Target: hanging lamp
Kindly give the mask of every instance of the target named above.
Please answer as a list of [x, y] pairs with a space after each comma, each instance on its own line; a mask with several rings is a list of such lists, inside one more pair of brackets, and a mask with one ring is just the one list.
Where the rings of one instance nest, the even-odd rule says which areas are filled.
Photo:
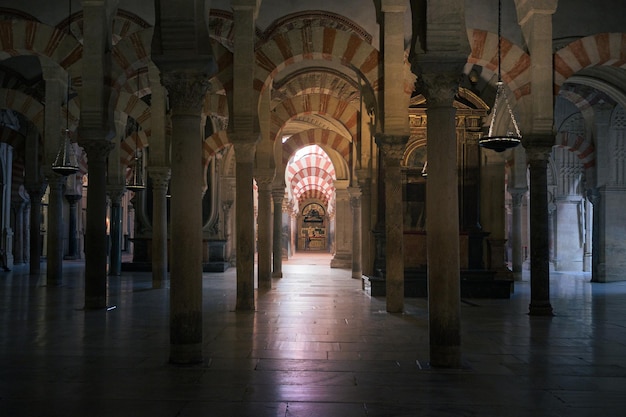
[[[492, 111], [492, 117], [487, 136], [482, 137], [479, 141], [479, 146], [499, 152], [502, 152], [510, 148], [518, 146], [521, 142], [521, 135], [520, 130], [509, 103], [504, 84], [502, 80], [501, 67], [501, 49], [502, 44], [501, 29], [501, 0], [498, 0], [498, 45], [497, 50], [498, 72], [498, 80], [496, 84], [496, 95]], [[513, 131], [509, 130], [503, 134], [494, 133], [494, 127], [499, 111], [506, 111], [510, 119], [509, 124], [513, 127]]]
[[[136, 192], [144, 190], [146, 187], [142, 177], [140, 174], [140, 166], [141, 152], [138, 146], [138, 137], [139, 127], [135, 121], [134, 126], [134, 139], [135, 143], [134, 160], [133, 174], [131, 180], [126, 186], [126, 188], [132, 191]], [[139, 75], [137, 72], [137, 92], [140, 92], [139, 85]]]
[[[70, 76], [68, 71], [67, 81], [66, 102], [66, 126], [64, 134], [61, 140], [59, 148], [55, 159], [51, 167], [52, 171], [63, 176], [67, 176], [76, 173], [79, 169], [76, 153], [74, 147], [71, 142], [71, 133], [69, 127], [69, 112], [70, 90]], [[69, 13], [67, 34], [70, 35], [71, 19], [71, 0], [69, 3]]]

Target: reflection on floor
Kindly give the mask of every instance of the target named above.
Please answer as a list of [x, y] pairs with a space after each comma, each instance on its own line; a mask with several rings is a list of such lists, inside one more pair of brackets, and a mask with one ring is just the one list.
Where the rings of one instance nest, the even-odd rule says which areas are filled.
[[109, 311], [81, 311], [83, 264], [66, 262], [63, 287], [44, 287], [45, 273], [35, 277], [19, 270], [0, 274], [0, 416], [172, 417], [177, 416], [308, 416], [312, 417], [391, 416], [623, 416], [626, 402], [626, 283], [592, 284], [585, 275], [552, 274], [552, 301], [556, 316], [552, 318], [528, 317], [529, 287], [527, 275], [510, 300], [464, 300], [462, 307], [464, 370], [429, 369], [427, 299], [407, 299], [405, 315], [386, 314], [384, 299], [371, 298], [349, 271], [330, 269], [328, 254], [301, 254], [284, 264], [284, 278], [274, 280], [274, 289], [258, 294], [256, 313], [235, 313], [235, 270], [204, 274], [204, 321], [205, 361], [202, 366], [180, 367], [168, 365], [168, 289], [151, 290], [149, 273], [129, 273], [109, 279], [110, 302], [118, 307]]

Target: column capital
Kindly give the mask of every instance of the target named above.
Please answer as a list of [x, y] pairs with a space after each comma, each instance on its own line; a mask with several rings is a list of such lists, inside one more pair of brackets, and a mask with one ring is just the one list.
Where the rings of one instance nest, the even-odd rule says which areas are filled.
[[407, 6], [407, 2], [403, 0], [381, 0], [381, 11], [384, 13], [405, 13]]
[[509, 188], [507, 189], [512, 198], [512, 203], [513, 207], [520, 207], [524, 196], [528, 190], [528, 188], [526, 187], [520, 187], [518, 188]]
[[113, 149], [115, 145], [112, 141], [103, 139], [85, 139], [79, 141], [79, 145], [84, 149], [87, 154], [88, 162], [99, 162], [104, 163], [109, 154]]
[[[424, 72], [420, 74], [419, 81], [429, 109], [439, 107], [451, 107], [457, 94], [460, 83], [462, 70], [459, 66], [459, 72], [452, 71], [448, 68], [441, 72]], [[456, 61], [450, 65], [457, 66]]]
[[66, 200], [71, 204], [69, 205], [76, 204], [82, 197], [82, 195], [78, 194], [65, 194], [64, 196]]
[[107, 185], [107, 191], [106, 189], [107, 194], [111, 201], [115, 206], [115, 204], [119, 205], [123, 196], [126, 191], [126, 189], [125, 185], [113, 184], [115, 185]]
[[554, 135], [550, 134], [543, 135], [535, 134], [524, 135], [522, 139], [522, 144], [526, 150], [527, 158], [529, 163], [539, 160], [548, 160], [551, 154], [555, 139]]
[[285, 189], [283, 188], [274, 188], [271, 193], [274, 201], [277, 205], [278, 203], [282, 204], [282, 201], [285, 197]]
[[350, 187], [349, 186], [348, 191], [350, 198], [350, 204], [352, 208], [357, 208], [361, 207], [361, 195], [362, 197], [361, 189], [358, 187]]
[[162, 72], [161, 79], [168, 92], [169, 102], [172, 109], [175, 114], [182, 114], [199, 115], [202, 109], [204, 98], [210, 87], [210, 83], [205, 73], [198, 71], [173, 71]]
[[235, 152], [235, 158], [237, 163], [253, 163], [255, 159], [256, 151], [256, 141], [238, 141], [232, 141]]
[[390, 135], [382, 133], [377, 133], [375, 136], [375, 140], [377, 145], [381, 150], [383, 154], [385, 162], [388, 166], [399, 166], [404, 154], [409, 137], [408, 135]]
[[152, 181], [152, 188], [154, 189], [167, 190], [171, 176], [171, 169], [168, 167], [154, 166], [156, 167], [148, 167], [147, 170], [150, 177]]
[[254, 169], [254, 177], [260, 190], [267, 191], [271, 191], [271, 187], [273, 183], [275, 175], [275, 170], [271, 168], [263, 168], [259, 169]]

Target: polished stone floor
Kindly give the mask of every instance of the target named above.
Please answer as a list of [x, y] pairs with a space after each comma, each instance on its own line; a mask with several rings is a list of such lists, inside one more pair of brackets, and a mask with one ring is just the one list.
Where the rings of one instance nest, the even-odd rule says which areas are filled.
[[510, 300], [466, 299], [461, 303], [464, 370], [446, 370], [429, 368], [427, 299], [406, 299], [406, 314], [386, 314], [384, 298], [372, 298], [346, 270], [329, 269], [329, 258], [305, 254], [284, 263], [284, 278], [274, 280], [274, 289], [257, 294], [257, 312], [235, 313], [235, 270], [204, 274], [204, 362], [201, 366], [179, 367], [168, 364], [168, 289], [152, 290], [149, 273], [129, 273], [109, 279], [109, 311], [81, 311], [83, 264], [66, 262], [63, 287], [45, 287], [45, 275], [29, 276], [26, 269], [0, 273], [0, 416], [176, 417], [201, 416], [249, 417], [282, 416], [314, 417], [391, 416], [536, 416], [541, 417], [626, 416], [626, 283], [594, 284], [584, 274], [552, 274], [551, 293], [555, 318], [528, 317], [529, 289], [528, 276], [518, 283]]

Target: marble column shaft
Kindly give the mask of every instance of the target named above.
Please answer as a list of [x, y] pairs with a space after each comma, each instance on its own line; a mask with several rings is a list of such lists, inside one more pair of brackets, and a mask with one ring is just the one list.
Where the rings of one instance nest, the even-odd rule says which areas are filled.
[[385, 232], [386, 238], [385, 269], [386, 291], [386, 311], [393, 313], [402, 313], [404, 306], [404, 262], [402, 185], [401, 162], [409, 136], [376, 134], [376, 141], [383, 154], [385, 178]]
[[122, 240], [122, 210], [121, 201], [125, 191], [124, 186], [112, 187], [110, 185], [108, 193], [111, 201], [110, 230], [109, 240], [110, 238], [109, 275], [117, 276], [121, 275], [121, 260]]
[[351, 187], [348, 189], [350, 196], [350, 203], [352, 211], [352, 229], [353, 233], [352, 246], [352, 278], [358, 279], [362, 279], [363, 274], [362, 267], [362, 234], [361, 203], [361, 190], [357, 187]]
[[359, 186], [362, 192], [361, 201], [361, 237], [362, 241], [361, 250], [361, 262], [363, 275], [371, 275], [373, 272], [373, 265], [371, 233], [372, 228], [371, 223], [371, 179], [366, 177], [361, 177], [359, 174]]
[[30, 198], [30, 237], [29, 256], [30, 274], [39, 274], [41, 271], [41, 234], [40, 230], [41, 206], [41, 201], [43, 194], [43, 192], [40, 185], [35, 184], [27, 188]]
[[85, 228], [85, 309], [101, 309], [107, 307], [107, 247], [106, 222], [107, 207], [106, 184], [107, 157], [114, 145], [111, 141], [100, 139], [86, 139], [79, 144], [86, 150], [89, 165], [89, 183], [87, 191], [86, 223]]
[[151, 179], [153, 198], [152, 242], [152, 254], [151, 258], [152, 266], [152, 288], [162, 288], [167, 279], [168, 267], [168, 244], [167, 221], [167, 191], [171, 174], [169, 167], [149, 167], [148, 171]]
[[202, 361], [202, 209], [203, 185], [202, 138], [201, 113], [203, 98], [209, 86], [206, 76], [197, 72], [177, 72], [171, 71], [162, 75], [163, 82], [169, 93], [172, 115], [171, 197], [170, 308], [170, 363], [196, 363]]
[[273, 222], [272, 255], [273, 265], [272, 278], [282, 278], [282, 226], [282, 205], [285, 191], [283, 186], [283, 188], [272, 190], [273, 210]]
[[[458, 368], [461, 364], [460, 269], [458, 186], [457, 151], [455, 121], [456, 111], [453, 105], [452, 97], [446, 97], [446, 93], [437, 92], [432, 98], [427, 111], [428, 121], [427, 133], [428, 137], [428, 171], [426, 212], [428, 284], [430, 359], [433, 366], [441, 367]], [[443, 85], [455, 85], [450, 80]], [[436, 94], [444, 95], [444, 100], [439, 101], [442, 97]]]
[[236, 163], [236, 211], [235, 209], [237, 286], [236, 311], [250, 311], [255, 309], [254, 290], [254, 260], [255, 246], [253, 184], [253, 169], [257, 135], [252, 135], [248, 139], [239, 138], [233, 141], [235, 151]]
[[13, 203], [14, 214], [15, 218], [14, 229], [14, 264], [24, 264], [24, 247], [23, 242], [24, 236], [23, 232], [24, 224], [24, 211], [25, 203], [24, 200]]
[[65, 258], [68, 259], [80, 259], [78, 241], [78, 232], [77, 228], [78, 220], [78, 208], [77, 203], [83, 196], [76, 194], [67, 194], [65, 197], [69, 204], [68, 231], [68, 253]]
[[257, 176], [258, 194], [258, 284], [260, 289], [271, 289], [272, 285], [271, 278], [272, 234], [271, 193], [271, 186], [273, 177], [265, 177]]
[[512, 243], [511, 241], [512, 253], [512, 272], [515, 273], [515, 280], [521, 280], [522, 278], [523, 255], [522, 250], [522, 206], [523, 198], [526, 192], [526, 189], [508, 189], [512, 197], [512, 218], [511, 235]]
[[49, 188], [48, 215], [47, 238], [48, 243], [47, 248], [46, 261], [47, 265], [46, 272], [46, 280], [48, 286], [61, 285], [63, 281], [63, 237], [64, 233], [63, 210], [63, 186], [67, 178], [58, 175], [50, 171], [47, 175], [47, 180]]
[[[529, 315], [549, 316], [553, 314], [552, 307], [550, 303], [550, 280], [549, 264], [550, 252], [547, 175], [548, 158], [550, 154], [551, 146], [547, 145], [532, 145], [533, 138], [525, 139], [529, 141], [525, 144], [530, 174], [530, 264], [531, 298], [529, 308]], [[536, 140], [550, 144], [554, 142], [553, 137], [541, 137]]]

